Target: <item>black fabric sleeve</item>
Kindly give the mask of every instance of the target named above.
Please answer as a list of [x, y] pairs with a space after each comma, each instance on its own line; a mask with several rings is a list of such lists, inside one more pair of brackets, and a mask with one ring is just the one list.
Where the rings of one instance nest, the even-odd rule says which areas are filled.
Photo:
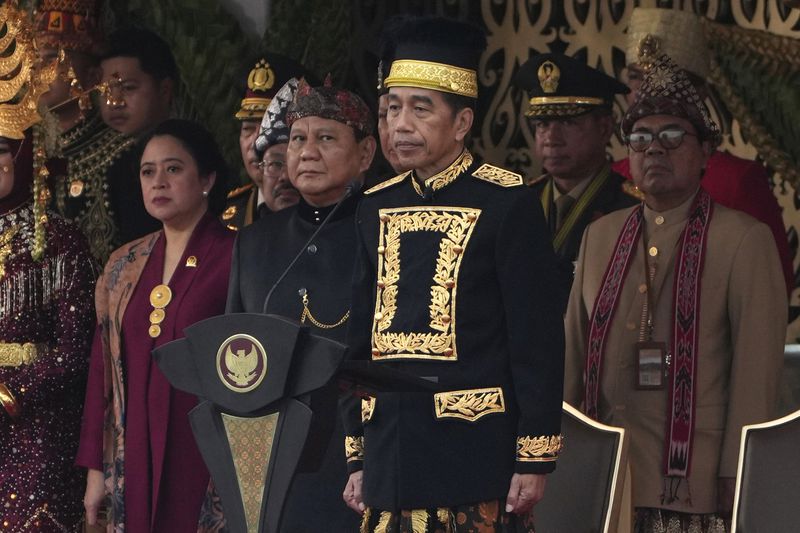
[[507, 324], [510, 361], [514, 390], [520, 413], [518, 427], [516, 472], [521, 473], [547, 473], [553, 471], [560, 446], [560, 427], [562, 404], [565, 343], [562, 310], [561, 281], [550, 235], [538, 200], [532, 192], [526, 191], [511, 206], [503, 221], [496, 249], [496, 264]]

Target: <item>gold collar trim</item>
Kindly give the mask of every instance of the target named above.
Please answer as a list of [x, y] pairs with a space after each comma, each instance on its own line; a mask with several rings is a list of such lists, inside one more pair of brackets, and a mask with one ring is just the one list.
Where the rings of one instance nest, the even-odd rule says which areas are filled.
[[[473, 164], [473, 158], [471, 154], [468, 150], [464, 149], [457, 159], [444, 170], [430, 177], [424, 181], [424, 189], [435, 192], [442, 189], [453, 182]], [[416, 179], [412, 177], [412, 183], [416, 191], [420, 196], [424, 196], [425, 192]]]
[[397, 60], [392, 63], [389, 75], [384, 82], [385, 88], [398, 87], [416, 87], [446, 92], [473, 98], [477, 98], [478, 92], [477, 73], [473, 70], [440, 63], [417, 60]]

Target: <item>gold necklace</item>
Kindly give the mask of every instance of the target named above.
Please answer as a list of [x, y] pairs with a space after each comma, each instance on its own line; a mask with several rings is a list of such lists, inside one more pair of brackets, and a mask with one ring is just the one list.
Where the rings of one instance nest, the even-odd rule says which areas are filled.
[[307, 318], [315, 327], [322, 329], [333, 329], [342, 325], [348, 320], [350, 313], [349, 309], [335, 324], [325, 324], [317, 320], [311, 313], [309, 306], [308, 290], [303, 290], [301, 294], [303, 306], [303, 311], [301, 315], [300, 322], [304, 324]]
[[165, 312], [164, 308], [171, 302], [172, 296], [172, 292], [169, 286], [165, 284], [160, 284], [152, 289], [149, 299], [153, 309], [149, 317], [151, 323], [148, 332], [151, 338], [157, 338], [161, 333], [161, 329], [160, 325], [165, 318]]

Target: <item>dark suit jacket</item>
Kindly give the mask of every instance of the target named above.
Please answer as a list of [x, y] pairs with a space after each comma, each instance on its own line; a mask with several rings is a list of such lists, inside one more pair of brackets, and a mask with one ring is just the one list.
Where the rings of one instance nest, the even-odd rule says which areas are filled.
[[[314, 319], [323, 324], [332, 325], [340, 321], [350, 308], [352, 268], [355, 251], [354, 216], [358, 198], [346, 200], [287, 275], [277, 286], [268, 303], [266, 312], [300, 320], [303, 313], [302, 290], [308, 295], [308, 307]], [[301, 200], [299, 204], [274, 213], [245, 227], [239, 232], [234, 249], [226, 312], [231, 313], [241, 312], [261, 313], [266, 296], [279, 277], [332, 208], [315, 209]], [[359, 516], [345, 505], [341, 495], [347, 481], [346, 463], [342, 450], [344, 431], [336, 409], [336, 389], [328, 388], [314, 394], [307, 400], [318, 419], [317, 429], [324, 423], [327, 441], [307, 444], [306, 453], [313, 455], [323, 454], [322, 465], [318, 471], [297, 474], [288, 495], [281, 525], [281, 533], [327, 532], [342, 533], [358, 530]], [[304, 324], [312, 328], [311, 332], [343, 343], [348, 322], [329, 329], [319, 329], [308, 320]], [[359, 409], [352, 400], [346, 403], [352, 408]], [[309, 441], [322, 440], [311, 435]]]
[[[555, 297], [557, 276], [549, 234], [536, 199], [518, 175], [486, 164], [481, 173], [473, 163], [453, 176], [454, 169], [462, 169], [458, 161], [426, 182], [427, 192], [415, 187], [409, 172], [367, 191], [358, 212], [358, 260], [354, 281], [353, 308], [348, 338], [353, 358], [366, 359], [423, 377], [436, 377], [444, 393], [379, 393], [363, 424], [364, 502], [372, 508], [386, 510], [446, 507], [506, 497], [513, 472], [544, 473], [553, 470], [558, 450], [527, 456], [525, 442], [557, 440], [560, 430], [564, 338], [561, 313]], [[348, 419], [346, 430], [352, 439], [362, 430], [361, 421]], [[350, 460], [351, 471], [361, 467], [361, 460]]]

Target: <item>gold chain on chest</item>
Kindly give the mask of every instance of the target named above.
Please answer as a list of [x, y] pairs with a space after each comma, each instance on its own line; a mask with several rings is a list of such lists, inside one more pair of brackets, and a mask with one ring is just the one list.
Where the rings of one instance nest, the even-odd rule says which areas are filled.
[[333, 329], [342, 325], [347, 321], [350, 315], [350, 309], [334, 324], [325, 324], [317, 320], [312, 314], [309, 308], [309, 301], [308, 292], [304, 290], [301, 295], [303, 306], [303, 311], [301, 315], [300, 322], [304, 324], [307, 318], [315, 327], [322, 329]]

